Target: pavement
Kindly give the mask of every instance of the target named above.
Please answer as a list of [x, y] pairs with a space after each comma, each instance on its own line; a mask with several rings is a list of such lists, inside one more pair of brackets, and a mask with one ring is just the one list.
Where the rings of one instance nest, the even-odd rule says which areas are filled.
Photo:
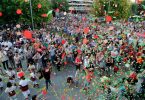
[[[52, 86], [49, 86], [48, 92], [46, 96], [44, 97], [48, 98], [45, 100], [86, 100], [85, 97], [86, 99], [85, 95], [80, 92], [81, 88], [76, 88], [75, 86], [69, 87], [67, 83], [66, 84], [66, 79], [68, 76], [69, 75], [74, 76], [75, 74], [75, 67], [73, 66], [65, 66], [65, 69], [63, 66], [63, 70], [59, 72], [56, 72], [56, 75], [53, 71], [51, 76]], [[45, 90], [45, 83], [44, 79], [39, 80], [38, 82], [40, 86], [39, 88], [33, 88], [32, 82], [30, 82], [29, 87], [30, 87], [31, 95], [31, 96], [35, 95], [39, 95], [38, 96], [40, 100], [43, 98], [42, 91], [44, 88]], [[16, 91], [17, 95], [17, 100], [24, 100], [24, 97], [19, 88], [17, 87]], [[7, 94], [3, 91], [1, 92], [0, 93], [0, 100], [9, 100], [9, 98]], [[6, 84], [8, 80], [8, 77], [2, 76], [1, 76], [3, 79], [4, 83], [4, 87], [6, 87]], [[23, 66], [26, 66], [25, 60], [23, 63]], [[26, 79], [27, 77], [30, 74], [26, 74]], [[24, 67], [25, 69], [27, 68], [25, 67]]]
[[[80, 82], [79, 80], [80, 86], [78, 88], [74, 86], [69, 87], [67, 83], [66, 84], [66, 80], [68, 76], [73, 76], [74, 78], [75, 72], [75, 66], [71, 65], [69, 65], [62, 67], [62, 70], [60, 72], [56, 72], [55, 70], [54, 66], [51, 76], [52, 86], [49, 86], [49, 88], [46, 96], [43, 96], [41, 91], [45, 89], [45, 81], [44, 79], [38, 80], [39, 86], [41, 87], [37, 88], [33, 88], [32, 82], [30, 82], [29, 86], [30, 88], [31, 96], [36, 95], [38, 95], [39, 99], [40, 100], [44, 100], [43, 97], [47, 98], [45, 100], [89, 100], [88, 97], [92, 97], [91, 98], [90, 100], [104, 100], [106, 99], [106, 95], [105, 92], [102, 91], [102, 88], [99, 87], [103, 84], [100, 84], [100, 80], [99, 71], [96, 71], [95, 74], [96, 77], [95, 78], [90, 86], [89, 93], [86, 94], [83, 90], [83, 80], [82, 80], [83, 74], [81, 73], [82, 75], [80, 75]], [[16, 91], [17, 95], [17, 100], [24, 100], [24, 97], [19, 88], [17, 87]], [[9, 100], [9, 98], [7, 94], [3, 91], [1, 92], [0, 90], [0, 100]], [[113, 81], [118, 82], [120, 81], [117, 79], [121, 79], [124, 75], [123, 76], [122, 76], [120, 72], [117, 73], [119, 74], [113, 75], [115, 77], [111, 77], [111, 80], [115, 80]], [[6, 84], [8, 80], [8, 77], [6, 76], [0, 76], [1, 77], [3, 78], [4, 84], [4, 89], [6, 86]], [[22, 63], [24, 70], [26, 70], [26, 63], [24, 60]], [[140, 79], [138, 83], [136, 86], [137, 89], [140, 85]], [[30, 73], [26, 72], [26, 78], [28, 78], [29, 74]], [[127, 74], [131, 73], [130, 72], [130, 71], [128, 72], [123, 72], [123, 74]], [[55, 75], [55, 71], [56, 73]], [[30, 98], [29, 100], [31, 100]], [[125, 76], [128, 76], [126, 75]]]

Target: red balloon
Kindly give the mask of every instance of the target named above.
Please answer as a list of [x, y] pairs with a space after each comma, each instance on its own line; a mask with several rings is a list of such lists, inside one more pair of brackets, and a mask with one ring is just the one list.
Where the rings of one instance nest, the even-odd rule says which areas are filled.
[[35, 41], [34, 37], [33, 39], [32, 37], [31, 42], [34, 43]]
[[1, 13], [0, 11], [0, 18], [3, 14], [2, 11]]
[[82, 20], [85, 21], [88, 19], [85, 17], [83, 17]]
[[119, 69], [117, 66], [114, 66], [114, 72], [117, 72]]
[[94, 35], [94, 37], [96, 40], [99, 36], [98, 35]]
[[112, 21], [112, 17], [110, 16], [106, 16], [106, 22], [111, 22]]
[[27, 39], [32, 39], [32, 34], [29, 30], [25, 30], [23, 33], [24, 37]]
[[80, 55], [81, 51], [79, 48], [77, 51]]
[[45, 95], [47, 94], [47, 92], [45, 88], [43, 91], [42, 89], [42, 94]]
[[63, 39], [61, 43], [64, 44], [67, 42], [64, 40]]
[[64, 65], [67, 65], [67, 62], [64, 62]]
[[137, 74], [134, 72], [132, 73], [128, 76], [132, 79], [136, 79], [137, 78]]
[[62, 95], [61, 98], [61, 100], [66, 100], [66, 96], [64, 95]]
[[20, 72], [17, 74], [20, 79], [22, 77], [26, 74], [24, 72]]
[[22, 14], [22, 10], [21, 9], [17, 9], [16, 13], [19, 15]]
[[47, 14], [43, 14], [40, 16], [46, 18], [47, 16]]
[[66, 54], [64, 52], [61, 57], [63, 59], [64, 59]]
[[138, 33], [137, 32], [137, 36], [145, 38], [145, 32], [144, 34]]
[[42, 6], [43, 5], [39, 4], [36, 6], [40, 9]]
[[58, 8], [54, 11], [59, 12], [60, 10]]

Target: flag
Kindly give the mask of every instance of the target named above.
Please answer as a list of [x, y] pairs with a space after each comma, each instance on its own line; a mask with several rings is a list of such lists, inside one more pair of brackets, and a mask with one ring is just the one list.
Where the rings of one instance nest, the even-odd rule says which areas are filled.
[[143, 9], [145, 9], [145, 5], [142, 5]]
[[52, 14], [53, 10], [49, 10], [51, 11], [48, 11], [47, 16], [51, 14]]

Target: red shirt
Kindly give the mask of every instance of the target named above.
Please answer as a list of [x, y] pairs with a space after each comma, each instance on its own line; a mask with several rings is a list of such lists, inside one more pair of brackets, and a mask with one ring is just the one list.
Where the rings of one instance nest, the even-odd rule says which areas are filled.
[[77, 64], [81, 63], [81, 59], [77, 57], [76, 56], [75, 63]]

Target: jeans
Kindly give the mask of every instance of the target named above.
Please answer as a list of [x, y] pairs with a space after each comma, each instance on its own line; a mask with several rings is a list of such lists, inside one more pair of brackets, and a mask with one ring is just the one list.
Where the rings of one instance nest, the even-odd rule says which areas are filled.
[[54, 62], [55, 56], [51, 56], [51, 62], [54, 66], [55, 63]]
[[16, 64], [17, 69], [18, 68], [22, 68], [22, 66], [21, 61], [20, 63]]
[[51, 86], [51, 81], [52, 80], [48, 79], [46, 81], [45, 79], [46, 86], [46, 90], [48, 90], [48, 82]]
[[14, 69], [15, 67], [15, 63], [14, 59], [10, 58], [9, 57], [10, 61], [9, 59], [10, 64]]
[[9, 65], [8, 64], [8, 60], [4, 61], [2, 63], [5, 70], [8, 69]]

